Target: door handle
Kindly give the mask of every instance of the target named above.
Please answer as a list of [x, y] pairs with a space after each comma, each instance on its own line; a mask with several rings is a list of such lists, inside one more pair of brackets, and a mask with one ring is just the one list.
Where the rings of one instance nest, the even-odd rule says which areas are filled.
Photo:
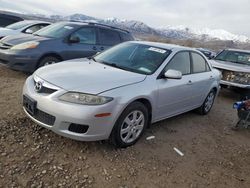
[[191, 80], [189, 80], [187, 84], [188, 85], [192, 85], [193, 84]]
[[103, 49], [104, 51], [104, 47], [100, 47], [101, 52]]
[[93, 50], [97, 50], [97, 49], [94, 45]]
[[215, 79], [214, 78], [212, 75], [208, 78], [211, 80]]

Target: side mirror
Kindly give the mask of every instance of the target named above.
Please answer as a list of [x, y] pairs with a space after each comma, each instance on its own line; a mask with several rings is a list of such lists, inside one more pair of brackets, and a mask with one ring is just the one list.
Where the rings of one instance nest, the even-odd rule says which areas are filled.
[[30, 34], [34, 33], [33, 32], [31, 29], [27, 29], [26, 31], [25, 29], [25, 33]]
[[69, 43], [79, 43], [80, 42], [80, 38], [76, 36], [70, 36], [69, 41]]
[[165, 78], [174, 79], [181, 79], [182, 77], [182, 73], [179, 71], [171, 69], [167, 70], [164, 74]]

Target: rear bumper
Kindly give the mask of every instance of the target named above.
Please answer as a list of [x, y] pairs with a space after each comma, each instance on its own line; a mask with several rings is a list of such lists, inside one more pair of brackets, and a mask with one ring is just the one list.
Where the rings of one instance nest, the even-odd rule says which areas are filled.
[[14, 70], [24, 71], [25, 72], [32, 72], [35, 70], [37, 62], [38, 62], [38, 56], [32, 54], [32, 52], [17, 51], [7, 50], [0, 50], [0, 63]]

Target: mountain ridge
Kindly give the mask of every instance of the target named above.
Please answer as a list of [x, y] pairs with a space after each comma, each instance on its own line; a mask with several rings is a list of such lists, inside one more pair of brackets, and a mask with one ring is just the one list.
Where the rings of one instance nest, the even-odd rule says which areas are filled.
[[[78, 13], [66, 16], [58, 15], [47, 15], [35, 14], [15, 13], [11, 12], [9, 13], [16, 14], [27, 19], [33, 19], [31, 18], [51, 20], [55, 22], [58, 21], [85, 21], [96, 22], [113, 26], [128, 30], [136, 35], [144, 35], [155, 36], [164, 38], [168, 38], [182, 40], [189, 40], [191, 39], [203, 41], [219, 40], [226, 41], [231, 41], [241, 43], [250, 43], [250, 38], [246, 36], [234, 34], [222, 29], [197, 28], [191, 27], [181, 26], [183, 25], [177, 26], [166, 26], [155, 28], [149, 26], [143, 22], [134, 20], [119, 19], [115, 17], [102, 19]], [[0, 11], [1, 12], [10, 12], [8, 11]]]

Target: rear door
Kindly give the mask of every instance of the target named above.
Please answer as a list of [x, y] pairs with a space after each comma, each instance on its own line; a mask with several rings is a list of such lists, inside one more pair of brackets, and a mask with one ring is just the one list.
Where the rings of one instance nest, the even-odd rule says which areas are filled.
[[117, 31], [109, 29], [104, 28], [100, 28], [98, 29], [99, 31], [99, 40], [98, 51], [102, 51], [107, 49], [117, 44], [121, 43], [121, 39], [119, 33]]
[[65, 41], [66, 44], [64, 49], [65, 59], [69, 59], [80, 58], [88, 57], [92, 56], [97, 53], [97, 39], [96, 28], [94, 27], [88, 27], [86, 26], [79, 29], [72, 33], [69, 37], [77, 37], [81, 40], [77, 43], [71, 43], [67, 41]]
[[210, 87], [215, 78], [214, 79], [213, 74], [206, 60], [203, 56], [196, 52], [191, 52], [192, 68], [192, 72], [193, 78], [192, 76], [193, 93], [192, 104], [195, 106], [199, 105], [198, 106], [202, 104], [206, 96], [209, 92]]

